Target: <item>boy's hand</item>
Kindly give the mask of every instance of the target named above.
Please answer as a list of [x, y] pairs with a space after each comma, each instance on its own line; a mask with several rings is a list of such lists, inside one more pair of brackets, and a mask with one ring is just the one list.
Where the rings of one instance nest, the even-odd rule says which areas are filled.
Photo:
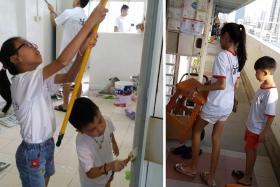
[[107, 9], [100, 4], [102, 3], [99, 3], [95, 8], [92, 13], [94, 18], [96, 19], [97, 23], [99, 23], [103, 21], [105, 17], [107, 12], [108, 12], [108, 9]]
[[112, 145], [113, 152], [116, 157], [119, 155], [119, 149], [116, 143], [113, 142]]
[[259, 143], [263, 143], [265, 140], [265, 131], [262, 131], [259, 136]]
[[121, 171], [126, 165], [126, 162], [122, 160], [113, 160], [115, 161], [111, 162], [111, 167], [112, 171], [117, 172]]

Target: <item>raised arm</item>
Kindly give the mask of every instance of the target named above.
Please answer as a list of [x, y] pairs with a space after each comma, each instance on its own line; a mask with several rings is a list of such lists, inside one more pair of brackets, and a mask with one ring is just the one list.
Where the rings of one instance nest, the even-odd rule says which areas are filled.
[[50, 17], [52, 26], [56, 26], [55, 19], [58, 15], [55, 11], [52, 5], [48, 3], [48, 8], [50, 12]]

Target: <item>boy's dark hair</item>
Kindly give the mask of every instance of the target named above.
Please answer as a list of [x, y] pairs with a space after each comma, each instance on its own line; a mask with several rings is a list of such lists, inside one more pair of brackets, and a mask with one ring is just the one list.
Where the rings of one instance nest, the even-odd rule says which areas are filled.
[[123, 6], [122, 4], [121, 11], [126, 10], [130, 9], [129, 8], [129, 6], [128, 6], [124, 4]]
[[226, 23], [221, 30], [221, 36], [226, 32], [227, 32], [234, 43], [238, 45], [237, 48], [237, 53], [239, 65], [239, 71], [240, 73], [243, 68], [247, 59], [246, 44], [246, 35], [245, 28], [243, 25], [234, 23]]
[[69, 118], [69, 122], [77, 129], [80, 130], [85, 127], [90, 123], [93, 122], [95, 117], [96, 117], [99, 110], [98, 106], [94, 103], [88, 98], [82, 97], [75, 99], [75, 101]]
[[89, 2], [89, 0], [80, 0], [80, 4], [81, 8], [82, 8], [86, 7]]
[[254, 67], [255, 70], [263, 70], [267, 69], [268, 70], [273, 74], [276, 69], [276, 62], [272, 57], [266, 56], [264, 56], [260, 58], [255, 62]]

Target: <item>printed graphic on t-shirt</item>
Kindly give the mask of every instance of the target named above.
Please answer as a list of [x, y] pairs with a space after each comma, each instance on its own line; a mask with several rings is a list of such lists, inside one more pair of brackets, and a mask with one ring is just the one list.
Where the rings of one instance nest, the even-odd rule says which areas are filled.
[[83, 18], [80, 18], [80, 23], [79, 21], [80, 25], [84, 25], [85, 23], [85, 18], [81, 19]]
[[235, 65], [233, 65], [233, 75], [236, 75], [237, 74], [239, 69], [239, 65], [237, 64]]

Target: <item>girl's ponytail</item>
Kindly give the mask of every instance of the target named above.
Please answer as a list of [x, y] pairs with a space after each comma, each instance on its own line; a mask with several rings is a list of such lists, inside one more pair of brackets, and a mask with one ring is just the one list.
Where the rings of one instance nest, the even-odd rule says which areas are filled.
[[8, 78], [6, 70], [7, 70], [13, 75], [14, 75], [18, 74], [17, 70], [14, 64], [10, 61], [10, 57], [15, 54], [16, 51], [15, 46], [15, 41], [21, 38], [19, 37], [13, 37], [4, 42], [1, 48], [0, 53], [0, 61], [3, 65], [2, 69], [0, 71], [0, 93], [4, 100], [5, 99], [6, 100], [6, 104], [4, 108], [3, 107], [2, 112], [6, 113], [10, 107], [12, 102], [10, 87], [11, 84]]
[[247, 59], [246, 44], [246, 35], [245, 28], [244, 26], [240, 24], [241, 25], [237, 25], [239, 26], [240, 34], [237, 50], [238, 57], [239, 63], [239, 71], [240, 73], [243, 68]]
[[0, 52], [0, 61], [3, 65], [4, 68], [8, 70], [10, 74], [14, 75], [18, 74], [16, 67], [10, 60], [10, 57], [15, 54], [16, 49], [15, 46], [15, 41], [20, 39], [20, 37], [14, 37], [5, 41], [2, 46]]
[[228, 33], [231, 39], [237, 47], [237, 53], [239, 64], [239, 73], [243, 68], [247, 59], [246, 44], [246, 33], [245, 28], [243, 25], [234, 23], [226, 23], [221, 30], [221, 35], [222, 35], [226, 32]]

